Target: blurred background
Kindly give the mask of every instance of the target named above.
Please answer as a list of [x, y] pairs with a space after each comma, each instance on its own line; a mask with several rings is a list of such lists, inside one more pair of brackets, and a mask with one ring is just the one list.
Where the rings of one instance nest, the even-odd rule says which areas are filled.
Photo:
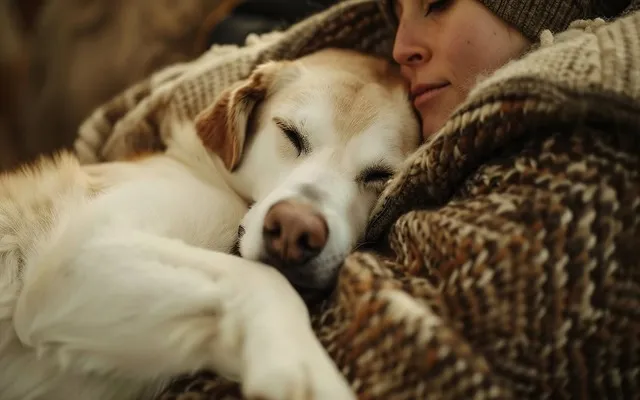
[[42, 154], [48, 154], [62, 148], [71, 148], [79, 125], [95, 108], [132, 84], [157, 70], [173, 63], [187, 61], [199, 56], [212, 44], [242, 44], [249, 33], [262, 33], [284, 28], [313, 13], [323, 10], [340, 0], [41, 0], [0, 0], [0, 171], [9, 170]]

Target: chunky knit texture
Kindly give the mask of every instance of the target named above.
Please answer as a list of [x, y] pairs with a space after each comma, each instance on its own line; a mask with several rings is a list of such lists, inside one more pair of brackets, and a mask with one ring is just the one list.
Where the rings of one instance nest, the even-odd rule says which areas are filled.
[[[606, 18], [618, 16], [626, 10], [637, 9], [640, 4], [639, 0], [478, 0], [499, 17], [514, 27], [532, 41], [536, 41], [540, 33], [544, 30], [549, 30], [554, 33], [564, 31], [572, 21], [583, 19], [592, 19], [598, 17]], [[392, 7], [394, 0], [381, 0], [380, 3], [390, 22], [395, 23]]]
[[[640, 64], [640, 11], [614, 21], [577, 21], [563, 34], [542, 33], [538, 48], [481, 81], [444, 127], [415, 153], [388, 186], [371, 216], [368, 240], [393, 249], [393, 256], [357, 251], [345, 260], [335, 294], [312, 309], [314, 329], [361, 399], [443, 399], [638, 398], [640, 355]], [[142, 105], [159, 94], [150, 89], [162, 78], [160, 74], [129, 93], [98, 111], [84, 128], [103, 127], [104, 138], [120, 140], [118, 151], [107, 151], [96, 141], [94, 154], [85, 153], [84, 160], [117, 159], [139, 150], [112, 128]], [[237, 386], [205, 372], [177, 379], [158, 399], [240, 399]], [[372, 2], [348, 1], [340, 5], [341, 18], [329, 11], [323, 18], [340, 18], [352, 35], [357, 21], [361, 29], [370, 30], [379, 19], [370, 7]], [[224, 64], [290, 40], [285, 32], [223, 57], [199, 60], [193, 64], [201, 77], [209, 61], [219, 72]], [[161, 114], [179, 116], [175, 82], [165, 94], [163, 112], [139, 113], [159, 125], [149, 124], [150, 132], [162, 124]], [[188, 84], [189, 65], [164, 73]], [[374, 51], [381, 46], [352, 39], [354, 47]], [[339, 35], [324, 40], [324, 45], [349, 42]], [[157, 135], [149, 150], [162, 143], [162, 135]], [[314, 48], [309, 37], [299, 48]], [[149, 95], [136, 103], [132, 93]], [[192, 115], [191, 108], [183, 104], [184, 115]], [[144, 131], [130, 128], [131, 138]]]

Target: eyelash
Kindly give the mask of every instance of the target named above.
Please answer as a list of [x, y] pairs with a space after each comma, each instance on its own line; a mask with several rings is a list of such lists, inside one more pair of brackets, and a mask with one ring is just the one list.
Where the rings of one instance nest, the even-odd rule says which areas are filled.
[[381, 187], [392, 177], [393, 171], [389, 168], [383, 166], [378, 167], [371, 167], [366, 169], [360, 174], [359, 181], [368, 186], [373, 186], [373, 185]]
[[305, 138], [300, 133], [297, 128], [290, 123], [286, 121], [276, 118], [274, 121], [278, 127], [279, 127], [286, 137], [296, 149], [298, 153], [297, 156], [301, 155], [308, 152], [308, 144]]
[[426, 18], [430, 13], [435, 12], [443, 11], [449, 4], [452, 0], [435, 0], [437, 1], [428, 2], [426, 6], [423, 14]]

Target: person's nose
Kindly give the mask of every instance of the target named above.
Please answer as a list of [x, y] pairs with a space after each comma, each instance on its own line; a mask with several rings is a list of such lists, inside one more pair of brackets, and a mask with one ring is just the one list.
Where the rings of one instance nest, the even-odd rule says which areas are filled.
[[417, 29], [414, 28], [410, 22], [400, 21], [396, 34], [393, 49], [393, 57], [396, 62], [402, 66], [410, 68], [426, 62], [430, 59], [430, 52], [423, 40], [419, 40], [421, 36], [418, 34]]

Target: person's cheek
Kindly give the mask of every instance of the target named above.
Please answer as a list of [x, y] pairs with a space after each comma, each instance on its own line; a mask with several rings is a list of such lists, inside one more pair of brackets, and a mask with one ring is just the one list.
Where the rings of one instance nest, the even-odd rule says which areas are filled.
[[419, 110], [422, 123], [422, 135], [425, 140], [431, 136], [442, 128], [463, 99], [455, 90], [451, 89], [444, 93], [442, 96], [434, 106], [423, 110]]
[[491, 27], [480, 24], [475, 24], [470, 21], [459, 21], [459, 26], [463, 28], [458, 29], [455, 35], [452, 35], [446, 47], [448, 64], [454, 80], [454, 86], [457, 86], [457, 91], [465, 98], [469, 91], [477, 82], [478, 78], [489, 70], [493, 69], [496, 62], [495, 51], [496, 41], [486, 39], [491, 38], [495, 38], [491, 31]]

